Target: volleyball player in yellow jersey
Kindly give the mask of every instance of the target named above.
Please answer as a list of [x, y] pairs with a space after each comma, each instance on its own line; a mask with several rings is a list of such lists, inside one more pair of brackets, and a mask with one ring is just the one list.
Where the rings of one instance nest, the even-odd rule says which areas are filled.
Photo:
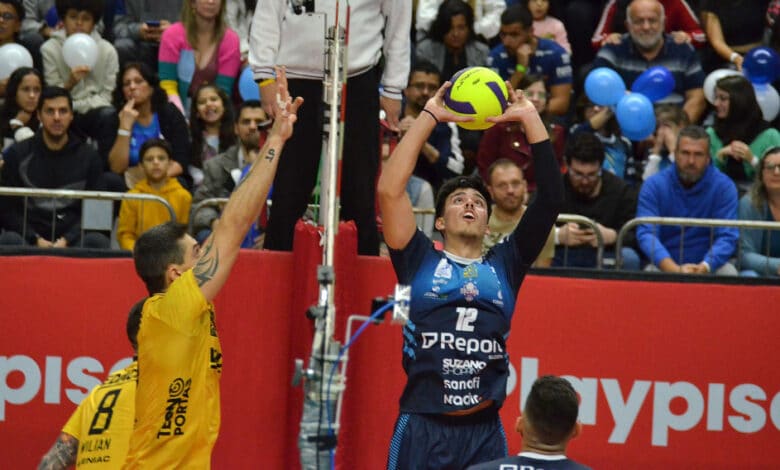
[[[93, 388], [66, 423], [58, 439], [42, 460], [38, 470], [63, 470], [74, 465], [80, 469], [118, 469], [122, 467], [128, 450], [129, 438], [133, 428], [137, 372], [137, 362], [135, 358], [130, 365], [112, 374], [101, 384]], [[132, 306], [126, 325], [128, 337], [135, 353], [137, 349], [136, 339], [143, 301]]]
[[140, 236], [133, 249], [136, 271], [145, 283], [151, 296], [144, 305], [138, 339], [139, 376], [136, 399], [136, 424], [130, 439], [130, 448], [125, 465], [127, 469], [210, 468], [212, 450], [220, 427], [219, 382], [222, 365], [221, 350], [215, 325], [212, 301], [226, 280], [239, 252], [240, 245], [251, 225], [258, 217], [273, 179], [284, 143], [291, 136], [301, 98], [290, 99], [284, 69], [277, 69], [277, 110], [274, 124], [259, 155], [242, 181], [232, 194], [214, 230], [201, 247], [180, 225], [168, 223], [151, 228]]

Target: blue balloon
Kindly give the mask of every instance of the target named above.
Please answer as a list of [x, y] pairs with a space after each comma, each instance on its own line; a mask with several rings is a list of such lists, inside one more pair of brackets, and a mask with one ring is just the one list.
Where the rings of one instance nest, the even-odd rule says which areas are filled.
[[755, 85], [761, 85], [771, 83], [777, 78], [780, 67], [780, 59], [775, 51], [768, 47], [757, 47], [752, 49], [744, 56], [744, 60], [742, 66], [745, 76]]
[[258, 85], [254, 80], [252, 71], [250, 67], [245, 67], [239, 78], [238, 89], [240, 95], [244, 101], [253, 100], [260, 100], [260, 94]]
[[590, 101], [598, 105], [605, 106], [614, 106], [624, 96], [626, 89], [624, 81], [614, 70], [604, 67], [599, 67], [591, 71], [587, 76], [585, 82], [585, 91]]
[[668, 96], [675, 89], [675, 81], [671, 72], [665, 66], [653, 66], [643, 72], [634, 82], [631, 87], [632, 92], [643, 94], [652, 102], [658, 101]]
[[622, 134], [632, 140], [643, 140], [654, 132], [656, 124], [653, 106], [649, 99], [644, 95], [637, 93], [628, 93], [621, 98], [616, 107], [616, 117], [621, 130]]

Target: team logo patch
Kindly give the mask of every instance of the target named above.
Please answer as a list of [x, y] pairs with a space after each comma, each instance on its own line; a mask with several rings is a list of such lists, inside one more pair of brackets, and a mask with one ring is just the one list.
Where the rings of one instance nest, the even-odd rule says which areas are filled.
[[460, 290], [460, 292], [464, 297], [467, 301], [471, 301], [479, 295], [479, 291], [475, 283], [471, 282], [467, 282]]
[[463, 270], [463, 277], [467, 279], [476, 279], [478, 276], [478, 270], [474, 263], [468, 266]]
[[447, 279], [451, 279], [452, 275], [452, 266], [448, 263], [446, 259], [442, 258], [438, 264], [435, 270], [434, 275], [435, 278]]

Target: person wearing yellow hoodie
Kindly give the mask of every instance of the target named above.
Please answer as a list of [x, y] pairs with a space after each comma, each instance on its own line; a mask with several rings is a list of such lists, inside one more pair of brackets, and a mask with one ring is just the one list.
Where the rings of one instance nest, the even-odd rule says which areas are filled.
[[[168, 169], [172, 161], [171, 156], [172, 150], [168, 142], [162, 139], [155, 138], [145, 141], [140, 150], [140, 165], [143, 170], [145, 177], [132, 188], [128, 193], [141, 194], [149, 194], [159, 196], [168, 201], [174, 210], [177, 223], [184, 224], [188, 222], [192, 198], [191, 194], [179, 183], [177, 179], [168, 177]], [[120, 209], [117, 235], [120, 248], [132, 251], [138, 237], [148, 229], [155, 226], [168, 221], [170, 217], [168, 210], [160, 203], [129, 199], [123, 201]]]

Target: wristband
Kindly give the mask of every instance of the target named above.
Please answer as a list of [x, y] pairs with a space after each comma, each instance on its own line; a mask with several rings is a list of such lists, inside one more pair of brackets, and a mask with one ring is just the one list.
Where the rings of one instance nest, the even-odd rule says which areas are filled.
[[430, 111], [424, 108], [423, 107], [422, 111], [427, 113], [433, 118], [437, 125], [438, 123], [439, 125], [439, 121], [437, 117]]
[[518, 63], [515, 67], [515, 70], [522, 73], [526, 73], [527, 71], [527, 67], [523, 65]]
[[729, 58], [729, 62], [734, 63], [736, 59], [736, 58], [740, 56], [740, 54], [736, 52], [732, 52]]
[[269, 78], [259, 82], [259, 87], [264, 87], [273, 83], [275, 83], [275, 79], [273, 78]]
[[130, 137], [131, 136], [131, 132], [128, 130], [119, 128], [117, 131], [117, 135], [126, 137]]

